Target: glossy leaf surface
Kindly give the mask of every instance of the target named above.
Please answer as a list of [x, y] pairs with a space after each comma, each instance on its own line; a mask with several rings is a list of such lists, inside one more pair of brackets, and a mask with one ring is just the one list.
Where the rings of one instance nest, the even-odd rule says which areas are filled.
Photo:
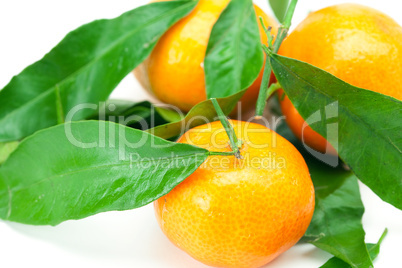
[[204, 64], [205, 68], [206, 89], [208, 98], [216, 98], [227, 97], [237, 93], [251, 85], [258, 76], [263, 64], [263, 53], [261, 45], [260, 36], [257, 20], [252, 1], [250, 0], [232, 0], [222, 13], [212, 30], [209, 40]]
[[147, 57], [162, 34], [181, 18], [190, 12], [198, 1], [171, 1], [145, 5], [126, 13], [114, 19], [106, 20], [98, 20], [78, 28], [67, 35], [61, 42], [39, 61], [28, 67], [10, 81], [0, 92], [0, 142], [18, 140], [23, 138], [41, 129], [55, 125], [63, 121], [74, 107], [78, 109], [70, 119], [79, 120], [84, 119], [90, 115], [92, 111], [88, 109], [80, 109], [77, 105], [85, 103], [97, 104], [101, 101], [105, 101], [113, 90], [123, 78]]
[[150, 128], [171, 122], [171, 120], [176, 120], [179, 116], [177, 112], [169, 110], [165, 108], [156, 106], [150, 103], [149, 101], [135, 102], [123, 100], [118, 100], [112, 99], [107, 101], [98, 107], [98, 113], [88, 119], [109, 121], [122, 124], [129, 127], [142, 130], [146, 130]]
[[56, 126], [36, 133], [23, 141], [0, 168], [0, 218], [7, 220], [36, 225], [54, 225], [70, 219], [79, 219], [105, 211], [133, 209], [149, 203], [166, 194], [201, 165], [208, 155], [207, 150], [184, 144], [173, 143], [159, 138], [142, 131], [129, 128], [119, 124], [101, 121], [81, 121]]
[[346, 171], [341, 167], [334, 168], [327, 165], [316, 159], [306, 151], [301, 143], [293, 134], [287, 125], [283, 123], [277, 129], [278, 133], [285, 137], [295, 145], [303, 155], [308, 165], [315, 190], [316, 201], [314, 214], [311, 223], [302, 240], [302, 241], [311, 243], [320, 248], [332, 254], [342, 261], [348, 263], [353, 267], [368, 267], [372, 264], [365, 243], [365, 232], [362, 225], [362, 218], [364, 211], [364, 207], [361, 200], [359, 187], [356, 178], [352, 172]]
[[[148, 132], [160, 137], [167, 139], [179, 136], [189, 129], [215, 120], [217, 117], [213, 104], [210, 100], [206, 100], [196, 105], [189, 111], [185, 117], [178, 121], [162, 125], [148, 130]], [[221, 98], [217, 99], [218, 102], [224, 113], [227, 115], [232, 111], [238, 102], [245, 92], [244, 90], [238, 93], [225, 98]]]
[[[379, 241], [375, 244], [368, 243], [367, 245], [368, 251], [372, 260], [374, 261], [376, 259], [380, 252], [380, 248], [382, 241], [385, 236], [387, 232], [387, 230], [385, 230]], [[330, 259], [322, 266], [319, 268], [351, 268], [351, 266], [347, 263], [338, 258], [334, 257]]]
[[[318, 122], [309, 125], [316, 131], [328, 139], [331, 144], [338, 148], [338, 154], [350, 167], [359, 179], [369, 187], [382, 199], [398, 208], [402, 209], [402, 145], [402, 102], [394, 98], [350, 85], [330, 74], [309, 64], [296, 60], [272, 54], [270, 60], [275, 75], [291, 101], [304, 119], [312, 119], [314, 115], [318, 116]], [[327, 125], [337, 122], [339, 135], [327, 136]]]

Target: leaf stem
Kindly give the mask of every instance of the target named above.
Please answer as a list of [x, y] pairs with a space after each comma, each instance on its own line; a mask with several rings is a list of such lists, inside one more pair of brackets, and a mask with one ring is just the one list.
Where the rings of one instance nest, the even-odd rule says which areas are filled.
[[[267, 57], [265, 64], [262, 81], [261, 83], [259, 96], [258, 97], [256, 107], [256, 119], [261, 118], [264, 110], [265, 109], [268, 84], [271, 79], [271, 73], [272, 69], [270, 63], [268, 59], [269, 54], [265, 48], [264, 50]], [[292, 0], [287, 10], [283, 24], [279, 27], [277, 36], [274, 43], [272, 51], [273, 53], [277, 53], [281, 44], [288, 33], [289, 29], [291, 25], [291, 21], [296, 7], [298, 0]], [[267, 49], [270, 50], [269, 43]]]
[[279, 88], [280, 90], [281, 86], [277, 81], [277, 83], [273, 83], [271, 84], [266, 92], [266, 101], [271, 97], [273, 93], [275, 93]]
[[242, 141], [238, 139], [234, 131], [233, 127], [223, 112], [219, 104], [216, 99], [217, 98], [212, 98], [210, 99], [215, 109], [219, 119], [225, 129], [226, 132], [229, 138], [230, 144], [230, 146], [233, 152], [232, 152], [237, 158], [241, 158], [240, 152], [240, 148], [242, 145]]

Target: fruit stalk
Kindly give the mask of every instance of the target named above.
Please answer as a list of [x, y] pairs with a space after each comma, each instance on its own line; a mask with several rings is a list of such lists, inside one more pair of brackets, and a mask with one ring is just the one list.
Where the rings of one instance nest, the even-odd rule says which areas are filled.
[[211, 98], [211, 101], [215, 109], [219, 119], [223, 126], [229, 138], [230, 144], [230, 146], [236, 158], [241, 158], [240, 149], [241, 145], [242, 147], [242, 142], [237, 137], [232, 126], [223, 112], [219, 104], [215, 98]]
[[[272, 69], [268, 59], [269, 55], [266, 49], [271, 50], [271, 48], [273, 53], [277, 53], [283, 41], [287, 35], [290, 27], [292, 18], [298, 1], [296, 0], [292, 0], [287, 10], [283, 24], [279, 27], [277, 36], [275, 40], [272, 49], [269, 45], [265, 47], [264, 52], [266, 55], [267, 61], [266, 59], [259, 95], [257, 100], [256, 109], [256, 120], [262, 117], [265, 107], [267, 99], [267, 90], [269, 82], [271, 78]], [[270, 40], [269, 36], [267, 40]]]

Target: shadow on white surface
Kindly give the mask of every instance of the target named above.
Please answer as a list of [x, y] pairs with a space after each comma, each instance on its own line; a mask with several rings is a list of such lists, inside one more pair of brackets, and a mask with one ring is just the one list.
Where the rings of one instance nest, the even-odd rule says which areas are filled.
[[[65, 222], [55, 227], [45, 226], [34, 226], [5, 222], [0, 222], [0, 253], [4, 267], [54, 267], [55, 265], [59, 268], [70, 267], [95, 267], [99, 268], [108, 267], [124, 268], [128, 267], [155, 268], [203, 268], [207, 267], [192, 258], [169, 242], [160, 229], [155, 219], [152, 204], [132, 211], [102, 213], [82, 220]], [[389, 233], [382, 245], [380, 256], [375, 262], [376, 267], [397, 267], [398, 251], [398, 245], [400, 241], [402, 213], [391, 206], [383, 202], [365, 186], [361, 185], [363, 201], [367, 206], [363, 221], [367, 233], [366, 242], [376, 242], [386, 226], [389, 228]], [[331, 255], [308, 244], [298, 244], [263, 268], [274, 268], [293, 267], [304, 268], [319, 267], [329, 259]]]
[[[49, 226], [33, 226], [15, 223], [6, 223], [12, 232], [16, 232], [21, 235], [26, 239], [29, 238], [33, 240], [33, 245], [39, 241], [46, 243], [49, 246], [58, 248], [67, 256], [79, 255], [84, 258], [101, 261], [113, 262], [115, 267], [190, 267], [199, 268], [206, 267], [193, 259], [170, 243], [159, 228], [155, 218], [154, 218], [152, 204], [142, 208], [123, 212], [114, 212], [102, 213], [82, 220], [65, 222], [55, 227]], [[142, 263], [146, 265], [139, 265]]]
[[[71, 267], [73, 263], [81, 263], [81, 259], [86, 259], [94, 266], [96, 262], [97, 267], [110, 267], [109, 263], [116, 267], [148, 267], [203, 268], [208, 267], [195, 260], [169, 242], [160, 229], [154, 217], [152, 204], [142, 208], [123, 212], [113, 212], [103, 213], [78, 221], [68, 221], [55, 227], [47, 226], [32, 226], [15, 223], [6, 223], [10, 230], [23, 237], [24, 241], [31, 240], [28, 245], [37, 245], [44, 248], [56, 248], [69, 262]], [[300, 244], [295, 246], [264, 267], [268, 268], [291, 267], [298, 260], [312, 260], [306, 266], [300, 265], [296, 267], [319, 267], [331, 256], [309, 244]], [[46, 246], [40, 245], [39, 241], [46, 244]], [[48, 254], [44, 251], [44, 256]]]
[[[292, 267], [296, 267], [295, 264], [299, 268], [305, 268], [318, 267], [325, 263], [328, 259], [332, 257], [330, 254], [323, 251], [310, 244], [301, 244], [297, 244], [262, 268], [277, 268]], [[296, 260], [309, 260], [309, 262], [300, 263]]]

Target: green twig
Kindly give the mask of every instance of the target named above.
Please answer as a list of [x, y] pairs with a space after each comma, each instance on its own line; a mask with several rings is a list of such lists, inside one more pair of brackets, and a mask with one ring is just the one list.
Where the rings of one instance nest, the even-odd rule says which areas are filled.
[[[271, 33], [272, 28], [270, 25], [267, 29], [264, 23], [263, 18], [261, 16], [259, 17], [260, 23], [264, 31], [267, 36], [268, 40], [268, 46], [269, 48], [273, 48], [273, 35]], [[267, 47], [264, 44], [263, 48]]]
[[236, 152], [233, 151], [229, 152], [221, 152], [213, 151], [209, 151], [208, 154], [209, 155], [227, 156], [231, 156], [236, 155]]
[[279, 83], [274, 83], [272, 84], [271, 84], [266, 92], [266, 101], [271, 97], [273, 93], [275, 93], [279, 88], [280, 90], [281, 86]]
[[211, 98], [211, 101], [215, 109], [219, 119], [225, 129], [226, 132], [229, 138], [230, 144], [230, 146], [234, 154], [237, 158], [241, 158], [240, 151], [240, 147], [242, 146], [242, 142], [237, 137], [232, 126], [223, 112], [219, 104], [215, 98]]
[[262, 117], [265, 108], [266, 102], [266, 93], [269, 82], [271, 78], [271, 66], [269, 62], [268, 55], [267, 51], [264, 51], [266, 55], [266, 61], [265, 65], [261, 84], [260, 88], [260, 92], [257, 100], [256, 109], [256, 119]]
[[292, 1], [289, 6], [287, 11], [285, 17], [283, 24], [279, 27], [278, 31], [278, 35], [277, 38], [274, 43], [274, 48], [273, 52], [276, 53], [277, 53], [282, 42], [287, 35], [289, 30], [294, 12], [298, 1], [296, 0], [292, 0]]
[[[260, 88], [260, 92], [257, 100], [256, 109], [256, 118], [260, 118], [262, 115], [265, 108], [266, 102], [267, 90], [269, 82], [271, 78], [271, 73], [272, 69], [268, 58], [270, 53], [267, 51], [271, 50], [269, 43], [264, 50], [266, 54], [267, 58], [265, 64], [262, 81]], [[291, 21], [294, 13], [297, 2], [297, 0], [292, 0], [287, 10], [283, 24], [279, 27], [277, 36], [273, 45], [272, 52], [277, 53], [281, 44], [288, 33], [289, 29], [291, 25]]]

